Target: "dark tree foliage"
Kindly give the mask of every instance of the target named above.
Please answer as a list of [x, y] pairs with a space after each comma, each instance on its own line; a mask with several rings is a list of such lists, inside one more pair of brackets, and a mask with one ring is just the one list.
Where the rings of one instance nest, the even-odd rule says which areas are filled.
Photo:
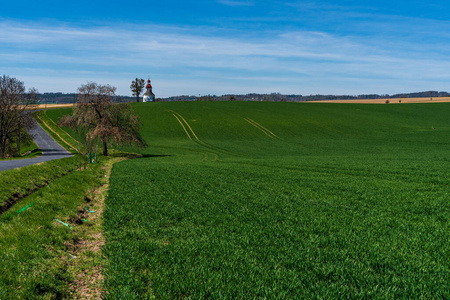
[[136, 102], [140, 102], [140, 98], [139, 97], [142, 92], [145, 85], [145, 80], [136, 78], [137, 79], [133, 80], [131, 85], [130, 86], [131, 91], [133, 92], [133, 96], [136, 96]]
[[73, 127], [76, 131], [85, 132], [86, 140], [91, 142], [99, 138], [103, 147], [103, 155], [108, 156], [108, 144], [127, 145], [135, 145], [139, 147], [146, 146], [139, 132], [141, 123], [130, 105], [126, 103], [113, 103], [112, 99], [115, 95], [115, 87], [108, 85], [103, 85], [93, 82], [90, 82], [78, 88], [79, 95], [71, 116], [66, 116], [60, 121], [60, 125]]
[[20, 145], [26, 135], [24, 136], [24, 129], [30, 128], [34, 125], [30, 110], [34, 108], [37, 103], [38, 95], [38, 91], [32, 88], [27, 93], [26, 91], [24, 83], [15, 78], [4, 75], [0, 78], [0, 157], [4, 158], [5, 157], [13, 154], [17, 149], [17, 155], [20, 155]]

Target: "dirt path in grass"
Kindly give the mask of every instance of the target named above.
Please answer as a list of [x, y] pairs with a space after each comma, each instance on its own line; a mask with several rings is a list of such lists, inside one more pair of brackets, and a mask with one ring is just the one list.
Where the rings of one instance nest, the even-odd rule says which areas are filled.
[[67, 245], [73, 258], [69, 263], [69, 268], [75, 278], [70, 287], [73, 297], [77, 299], [101, 299], [104, 293], [103, 284], [104, 280], [103, 273], [103, 266], [107, 263], [102, 253], [102, 249], [105, 243], [102, 226], [103, 220], [104, 203], [109, 187], [109, 180], [113, 164], [117, 163], [126, 159], [122, 157], [110, 160], [104, 165], [105, 175], [102, 185], [88, 192], [88, 196], [86, 196], [86, 204], [79, 208], [77, 219], [71, 221], [75, 223], [82, 223], [86, 222], [85, 226], [76, 226], [78, 239]]

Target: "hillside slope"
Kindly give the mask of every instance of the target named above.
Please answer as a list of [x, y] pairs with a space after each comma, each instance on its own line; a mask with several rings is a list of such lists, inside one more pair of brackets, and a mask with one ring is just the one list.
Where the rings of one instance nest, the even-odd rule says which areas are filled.
[[109, 260], [106, 270], [106, 289], [110, 298], [126, 298], [155, 297], [159, 299], [192, 298], [244, 299], [265, 298], [339, 298], [343, 296], [362, 298], [449, 298], [450, 209], [448, 202], [450, 191], [450, 160], [448, 156], [450, 133], [449, 104], [358, 105], [226, 102], [190, 102], [186, 103], [147, 103], [134, 105], [143, 122], [143, 134], [149, 144], [148, 148], [139, 150], [145, 157], [120, 163], [114, 166], [111, 178], [111, 188], [106, 202], [105, 221], [106, 242], [105, 253]]

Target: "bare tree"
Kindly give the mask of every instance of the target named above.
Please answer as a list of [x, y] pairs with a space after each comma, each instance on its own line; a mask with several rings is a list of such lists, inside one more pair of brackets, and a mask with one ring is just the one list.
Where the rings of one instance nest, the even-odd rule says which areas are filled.
[[133, 111], [131, 105], [127, 104], [123, 104], [113, 103], [112, 100], [115, 95], [116, 88], [109, 85], [103, 85], [93, 82], [90, 82], [78, 88], [78, 101], [75, 105], [72, 116], [66, 116], [61, 120], [60, 125], [73, 127], [76, 131], [85, 132], [86, 141], [93, 141], [99, 137], [102, 144], [104, 157], [108, 155], [108, 144], [145, 146], [145, 143], [139, 132], [140, 126], [140, 121]]
[[28, 93], [26, 93], [24, 83], [15, 78], [4, 75], [0, 79], [0, 157], [4, 158], [7, 155], [13, 153], [12, 145], [16, 143], [18, 155], [20, 155], [20, 147], [21, 139], [24, 129], [30, 128], [32, 125], [32, 117], [29, 110], [36, 106], [38, 98], [38, 92], [34, 89], [30, 89]]
[[131, 91], [133, 92], [133, 96], [136, 96], [136, 102], [140, 102], [140, 98], [139, 97], [142, 92], [145, 85], [145, 80], [136, 78], [137, 79], [133, 80], [131, 85], [130, 86]]

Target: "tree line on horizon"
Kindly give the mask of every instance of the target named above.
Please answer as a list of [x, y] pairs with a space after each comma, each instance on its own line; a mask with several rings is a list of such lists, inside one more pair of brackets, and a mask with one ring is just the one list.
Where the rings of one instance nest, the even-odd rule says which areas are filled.
[[[423, 92], [405, 93], [388, 95], [390, 94], [365, 94], [354, 96], [356, 95], [324, 95], [320, 94], [312, 95], [283, 94], [279, 93], [261, 94], [257, 93], [241, 94], [211, 95], [196, 96], [192, 95], [181, 95], [162, 98], [158, 98], [158, 101], [234, 101], [268, 101], [281, 102], [285, 101], [290, 102], [297, 102], [319, 100], [333, 100], [382, 99], [405, 98], [425, 98], [429, 97], [433, 98], [444, 97], [450, 97], [450, 93], [443, 91], [425, 91]], [[45, 92], [38, 95], [39, 103], [56, 103], [60, 104], [69, 103], [76, 103], [78, 98], [78, 93]], [[113, 102], [123, 103], [132, 102], [136, 102], [137, 98], [136, 95], [132, 96], [127, 96], [115, 95], [112, 99]]]
[[294, 102], [298, 102], [320, 100], [346, 100], [369, 99], [382, 99], [405, 98], [423, 98], [430, 97], [434, 98], [443, 97], [450, 97], [450, 93], [444, 91], [440, 92], [436, 91], [427, 91], [423, 92], [407, 93], [389, 95], [387, 94], [364, 94], [355, 96], [353, 95], [320, 95], [322, 94], [310, 95], [284, 94], [279, 93], [261, 94], [256, 93], [242, 94], [230, 94], [219, 96], [214, 95], [196, 96], [188, 95], [174, 96], [166, 98], [162, 98], [161, 101], [240, 101], [255, 101]]

